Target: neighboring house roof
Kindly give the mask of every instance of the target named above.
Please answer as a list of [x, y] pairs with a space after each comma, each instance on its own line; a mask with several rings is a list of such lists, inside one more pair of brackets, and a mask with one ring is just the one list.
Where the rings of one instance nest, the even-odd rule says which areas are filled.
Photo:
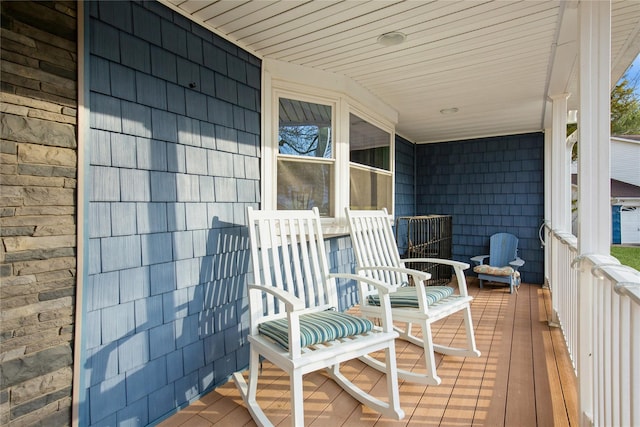
[[640, 198], [640, 186], [638, 186], [624, 182], [613, 179], [611, 179], [611, 198]]
[[[610, 189], [611, 193], [611, 198], [640, 198], [640, 186], [638, 186], [621, 181], [613, 179], [611, 179], [611, 185]], [[572, 185], [577, 185], [577, 174], [571, 174], [571, 181]]]
[[640, 142], [640, 135], [611, 135], [612, 140], [613, 139], [624, 140], [639, 142]]

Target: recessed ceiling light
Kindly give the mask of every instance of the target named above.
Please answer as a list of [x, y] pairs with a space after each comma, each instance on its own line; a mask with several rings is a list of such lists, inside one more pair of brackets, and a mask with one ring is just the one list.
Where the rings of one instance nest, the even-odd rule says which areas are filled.
[[460, 110], [456, 107], [451, 107], [453, 108], [449, 108], [441, 109], [440, 112], [442, 114], [453, 114], [458, 112]]
[[380, 35], [377, 39], [377, 43], [385, 47], [398, 45], [404, 42], [407, 36], [403, 33], [396, 31], [391, 32]]

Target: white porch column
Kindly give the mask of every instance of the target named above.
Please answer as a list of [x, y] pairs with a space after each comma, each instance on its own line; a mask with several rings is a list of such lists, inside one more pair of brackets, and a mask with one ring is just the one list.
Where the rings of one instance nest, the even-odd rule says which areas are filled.
[[[609, 254], [611, 233], [610, 185], [610, 90], [611, 1], [582, 1], [578, 3], [579, 23], [579, 92], [580, 102], [578, 127], [579, 131], [578, 178], [578, 255], [595, 254]], [[593, 394], [594, 382], [593, 370], [595, 369], [592, 332], [594, 327], [593, 314], [594, 295], [591, 273], [582, 263], [578, 276], [578, 318], [579, 338], [577, 363], [581, 425], [589, 425], [596, 410]]]
[[544, 249], [544, 280], [549, 282], [544, 284], [553, 287], [553, 280], [551, 276], [554, 271], [551, 266], [554, 252], [552, 247], [553, 241], [548, 238], [546, 226], [552, 227], [552, 219], [553, 221], [552, 210], [553, 199], [552, 190], [552, 128], [545, 128], [544, 131], [544, 223], [542, 233], [546, 243]]
[[[552, 103], [552, 125], [550, 141], [545, 140], [545, 144], [550, 143], [550, 151], [551, 155], [550, 162], [550, 188], [546, 189], [551, 195], [550, 217], [552, 230], [563, 233], [571, 233], [571, 172], [570, 168], [571, 156], [566, 144], [567, 136], [567, 100], [571, 94], [565, 93], [550, 96]], [[549, 256], [550, 266], [550, 283], [552, 290], [559, 282], [560, 278], [558, 253], [560, 242], [556, 239], [551, 239], [552, 243]], [[552, 318], [550, 324], [555, 325], [559, 324], [557, 317], [558, 307], [558, 298], [552, 298]]]
[[555, 230], [571, 233], [571, 180], [570, 162], [571, 164], [570, 152], [566, 144], [567, 137], [566, 133], [567, 125], [567, 100], [570, 94], [566, 93], [550, 96], [552, 103], [552, 142], [551, 172], [552, 186], [551, 190], [552, 198], [551, 210], [552, 226]]
[[580, 101], [579, 120], [579, 144], [578, 177], [579, 194], [578, 209], [578, 246], [580, 254], [591, 253], [610, 254], [611, 234], [610, 177], [610, 101], [611, 87], [610, 80], [611, 6], [609, 1], [584, 1], [579, 3], [579, 35], [580, 39], [579, 52], [580, 61], [579, 80]]

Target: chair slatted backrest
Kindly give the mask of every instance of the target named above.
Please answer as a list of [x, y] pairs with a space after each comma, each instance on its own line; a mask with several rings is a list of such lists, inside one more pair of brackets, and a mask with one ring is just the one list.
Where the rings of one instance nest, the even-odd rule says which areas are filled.
[[499, 267], [509, 266], [509, 262], [515, 260], [517, 256], [518, 238], [512, 234], [506, 233], [496, 233], [490, 237], [490, 250], [489, 265]]
[[[349, 219], [352, 232], [352, 242], [359, 267], [397, 267], [404, 266], [400, 257], [387, 209], [372, 211], [364, 211], [348, 210], [347, 215]], [[406, 274], [378, 270], [366, 272], [367, 276], [380, 280], [391, 285], [400, 285], [409, 281]]]
[[[319, 213], [317, 209], [305, 211], [258, 211], [248, 207], [249, 231], [255, 285], [278, 288], [294, 295], [305, 302], [305, 308], [322, 310], [337, 307], [336, 288], [333, 279], [326, 278], [329, 272]], [[253, 313], [261, 318], [257, 323], [285, 316], [284, 308], [279, 306], [272, 295], [264, 294], [262, 313]]]

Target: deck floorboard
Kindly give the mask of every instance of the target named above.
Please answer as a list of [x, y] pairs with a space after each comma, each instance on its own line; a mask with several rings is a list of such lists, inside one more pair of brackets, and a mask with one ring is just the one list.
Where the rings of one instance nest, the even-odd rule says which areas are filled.
[[[551, 302], [549, 291], [538, 286], [523, 284], [517, 294], [510, 295], [507, 288], [487, 285], [481, 290], [472, 278], [468, 290], [474, 297], [472, 309], [477, 345], [482, 353], [480, 359], [437, 355], [438, 374], [443, 378], [440, 386], [423, 386], [400, 381], [401, 405], [406, 414], [403, 420], [397, 421], [386, 418], [363, 406], [343, 391], [323, 373], [315, 372], [305, 376], [305, 426], [409, 426], [414, 425], [437, 426], [578, 426], [577, 383], [561, 330], [547, 326], [551, 313]], [[159, 427], [255, 426], [233, 382], [228, 382], [161, 423]], [[262, 375], [258, 385], [258, 400], [275, 425], [290, 426], [289, 380], [287, 376], [265, 360]], [[386, 388], [385, 376], [357, 360], [346, 363], [343, 368], [346, 375], [371, 393], [383, 398]], [[445, 344], [463, 343], [465, 339], [462, 316], [456, 314], [433, 325], [434, 341]], [[397, 363], [404, 369], [424, 370], [424, 359], [421, 349], [402, 341], [397, 341]]]

